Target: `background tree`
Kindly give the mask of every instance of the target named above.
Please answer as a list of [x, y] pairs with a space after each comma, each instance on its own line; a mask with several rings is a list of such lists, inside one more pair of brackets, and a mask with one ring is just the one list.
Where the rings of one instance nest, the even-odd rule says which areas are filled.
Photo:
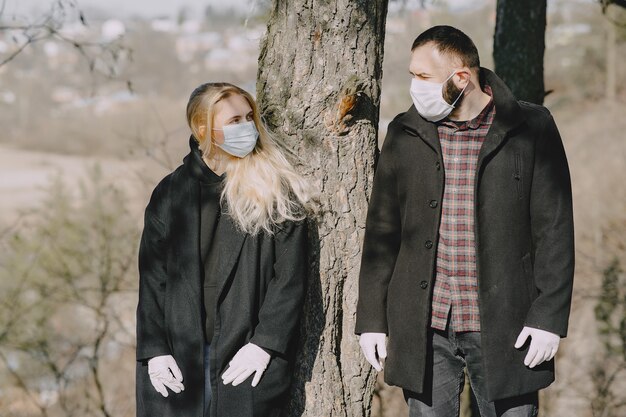
[[614, 258], [610, 265], [604, 271], [602, 283], [602, 290], [597, 302], [595, 310], [596, 319], [599, 323], [599, 333], [604, 349], [604, 355], [600, 358], [594, 358], [594, 368], [591, 376], [594, 383], [594, 389], [592, 393], [591, 409], [594, 417], [600, 417], [618, 415], [626, 406], [626, 397], [623, 393], [621, 385], [626, 369], [626, 276], [622, 270], [619, 258]]
[[0, 390], [9, 401], [0, 401], [0, 416], [99, 417], [128, 416], [134, 413], [133, 396], [128, 395], [127, 379], [118, 376], [134, 374], [135, 326], [127, 318], [136, 307], [136, 256], [139, 229], [128, 209], [128, 197], [115, 185], [103, 179], [99, 168], [94, 168], [76, 196], [71, 193], [64, 181], [59, 178], [51, 183], [40, 206], [29, 213], [19, 228], [5, 229], [0, 243]]
[[507, 0], [497, 0], [497, 6], [496, 23], [493, 52], [495, 71], [511, 89], [518, 99], [528, 101], [533, 103], [542, 104], [545, 96], [544, 83], [544, 60], [546, 17], [546, 0], [531, 0], [527, 1]]
[[622, 8], [626, 8], [626, 0], [600, 0], [604, 10], [611, 4], [622, 7]]
[[606, 45], [606, 70], [605, 97], [608, 102], [614, 102], [617, 94], [617, 75], [618, 71], [617, 64], [617, 48], [618, 38], [624, 37], [624, 28], [626, 28], [626, 0], [600, 0], [602, 11], [606, 19], [605, 25], [607, 34]]
[[310, 252], [313, 263], [301, 332], [295, 382], [288, 407], [288, 416], [358, 416], [369, 415], [375, 378], [374, 370], [362, 357], [354, 330], [358, 274], [367, 203], [371, 190], [377, 146], [378, 117], [387, 1], [365, 1], [335, 0], [313, 4], [305, 0], [284, 1], [273, 0], [266, 33], [261, 45], [257, 86], [258, 101], [269, 127], [275, 131], [300, 170], [316, 184], [321, 194], [322, 212], [317, 225], [313, 227]]
[[[90, 24], [75, 0], [52, 0], [48, 10], [35, 18], [31, 18], [14, 14], [10, 15], [5, 14], [6, 0], [0, 0], [0, 33], [7, 33], [13, 44], [6, 52], [0, 53], [0, 68], [12, 61], [25, 50], [34, 44], [48, 40], [57, 40], [73, 47], [86, 63], [90, 72], [99, 74], [110, 80], [114, 80], [118, 72], [118, 61], [130, 54], [130, 49], [124, 45], [121, 38], [105, 40], [72, 34], [68, 34], [63, 30], [65, 24], [76, 21], [86, 28]], [[127, 85], [131, 89], [130, 81], [126, 81]]]
[[593, 417], [601, 417], [622, 415], [626, 407], [626, 394], [624, 387], [626, 372], [626, 274], [623, 267], [626, 256], [626, 238], [623, 233], [626, 228], [626, 219], [614, 219], [602, 231], [601, 238], [603, 246], [607, 248], [605, 267], [601, 273], [601, 287], [598, 295], [593, 297], [595, 301], [594, 313], [598, 324], [597, 332], [602, 345], [602, 353], [592, 360], [591, 377], [593, 381], [593, 387], [590, 404]]

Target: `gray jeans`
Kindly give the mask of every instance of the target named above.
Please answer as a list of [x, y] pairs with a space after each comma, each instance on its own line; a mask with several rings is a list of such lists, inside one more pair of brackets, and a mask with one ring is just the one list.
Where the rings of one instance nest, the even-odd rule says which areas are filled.
[[205, 383], [204, 392], [204, 416], [207, 417], [210, 415], [209, 409], [212, 395], [211, 386], [210, 376], [209, 363], [210, 345], [205, 343], [204, 348], [204, 374], [205, 378], [204, 379]]
[[409, 417], [453, 417], [459, 415], [460, 401], [460, 396], [465, 383], [464, 370], [466, 366], [470, 382], [481, 417], [536, 417], [538, 412], [538, 396], [536, 392], [513, 398], [491, 402], [486, 401], [486, 388], [484, 370], [481, 364], [481, 345], [479, 332], [461, 332], [457, 333], [451, 330], [444, 332], [439, 330], [429, 329], [429, 343], [430, 348], [428, 361], [433, 364], [432, 368], [427, 370], [424, 393], [418, 394], [404, 389], [404, 395], [409, 408]]

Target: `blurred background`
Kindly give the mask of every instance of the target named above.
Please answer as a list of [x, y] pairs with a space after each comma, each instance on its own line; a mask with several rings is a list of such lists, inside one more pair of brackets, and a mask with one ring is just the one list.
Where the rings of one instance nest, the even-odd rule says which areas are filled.
[[[134, 416], [134, 341], [137, 282], [136, 255], [145, 206], [157, 181], [181, 163], [188, 150], [189, 131], [184, 116], [188, 96], [197, 85], [207, 81], [229, 81], [255, 93], [258, 54], [269, 11], [269, 1], [242, 0], [220, 1], [113, 0], [0, 0], [0, 304], [0, 416]], [[593, 0], [548, 0], [545, 63], [545, 103], [557, 121], [569, 160], [574, 190], [577, 267], [569, 337], [563, 340], [557, 359], [557, 382], [541, 393], [542, 416], [626, 416], [626, 133], [626, 8]], [[419, 1], [390, 2], [387, 22], [380, 118], [380, 141], [391, 118], [410, 107], [408, 62], [412, 40], [430, 25], [447, 24], [461, 28], [478, 44], [483, 67], [493, 68], [492, 50], [496, 12], [496, 0]], [[373, 416], [406, 416], [406, 406], [399, 390], [384, 385], [380, 374], [373, 405]]]

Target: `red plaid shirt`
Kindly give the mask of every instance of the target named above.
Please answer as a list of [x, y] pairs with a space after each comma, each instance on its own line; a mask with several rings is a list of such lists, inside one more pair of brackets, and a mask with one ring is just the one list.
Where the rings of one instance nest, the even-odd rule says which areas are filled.
[[[480, 317], [478, 301], [478, 282], [476, 262], [474, 227], [474, 193], [475, 173], [479, 151], [495, 115], [495, 107], [492, 99], [477, 117], [469, 121], [455, 122], [446, 118], [438, 123], [438, 132], [442, 150], [445, 176], [445, 184], [436, 263], [436, 270], [431, 313], [431, 327], [445, 331], [449, 314], [451, 328], [455, 331], [480, 331]], [[485, 85], [485, 93], [492, 95], [490, 87]]]

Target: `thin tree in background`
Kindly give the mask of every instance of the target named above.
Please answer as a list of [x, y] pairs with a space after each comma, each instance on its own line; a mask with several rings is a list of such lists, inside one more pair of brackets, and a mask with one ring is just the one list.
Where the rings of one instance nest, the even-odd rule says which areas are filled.
[[275, 0], [271, 7], [266, 36], [261, 45], [257, 86], [258, 100], [266, 121], [297, 165], [318, 186], [323, 210], [316, 226], [312, 228], [310, 254], [312, 262], [304, 318], [302, 323], [295, 380], [287, 410], [288, 416], [369, 416], [376, 375], [362, 357], [354, 330], [358, 275], [367, 206], [373, 180], [374, 164], [377, 153], [377, 137], [387, 1], [336, 0], [314, 4], [305, 0], [283, 1]]
[[526, 1], [512, 0], [498, 0], [494, 41], [493, 55], [496, 73], [504, 80], [518, 99], [542, 105], [545, 96], [544, 77], [544, 62], [546, 15], [546, 0], [530, 0]]
[[606, 70], [605, 97], [608, 102], [615, 102], [617, 94], [617, 53], [618, 31], [618, 26], [626, 27], [625, 23], [619, 19], [619, 15], [623, 16], [626, 9], [626, 0], [600, 0], [602, 11], [606, 19], [606, 29], [607, 33], [606, 46]]
[[607, 7], [610, 5], [615, 5], [624, 8], [626, 8], [626, 0], [600, 0], [600, 4], [601, 3], [603, 8], [603, 12], [605, 12]]
[[[78, 23], [84, 27], [89, 29], [89, 22], [76, 0], [57, 0], [49, 1], [49, 7], [47, 11], [35, 17], [5, 13], [7, 0], [0, 0], [0, 39], [3, 35], [7, 41], [8, 48], [0, 53], [0, 67], [7, 65], [29, 48], [38, 43], [51, 40], [67, 45], [74, 49], [87, 65], [89, 70], [93, 74], [98, 74], [109, 80], [116, 80], [120, 63], [130, 56], [131, 50], [124, 45], [122, 36], [111, 40], [103, 40], [93, 36], [93, 31], [89, 31], [88, 36], [67, 33], [64, 29], [67, 24]], [[131, 90], [130, 81], [126, 81], [127, 87]]]
[[132, 318], [136, 304], [136, 254], [140, 231], [128, 207], [128, 198], [121, 188], [103, 178], [101, 170], [97, 165], [81, 185], [79, 194], [74, 196], [60, 176], [51, 183], [41, 204], [30, 211], [20, 227], [3, 231], [0, 242], [0, 390], [4, 394], [0, 405], [0, 416], [34, 415], [48, 417], [129, 417], [134, 412], [134, 397], [128, 395], [127, 379], [119, 377], [134, 373], [135, 339]]

